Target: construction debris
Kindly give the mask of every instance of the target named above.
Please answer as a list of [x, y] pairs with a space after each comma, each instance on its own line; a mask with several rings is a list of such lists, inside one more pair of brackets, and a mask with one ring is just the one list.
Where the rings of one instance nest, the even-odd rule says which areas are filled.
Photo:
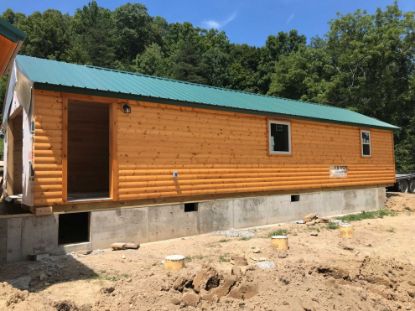
[[255, 232], [252, 230], [235, 230], [234, 229], [230, 230], [220, 231], [219, 234], [229, 238], [236, 237], [238, 237], [242, 239], [250, 239], [254, 237], [255, 237]]
[[267, 270], [274, 269], [275, 267], [275, 263], [272, 261], [260, 261], [256, 263], [256, 267], [260, 268], [258, 269]]
[[309, 214], [305, 216], [304, 216], [303, 220], [305, 224], [306, 222], [306, 224], [318, 219], [318, 216], [316, 214], [312, 213], [310, 214]]
[[303, 220], [298, 221], [295, 223], [300, 224], [314, 225], [320, 223], [327, 223], [331, 220], [328, 218], [323, 218], [325, 217], [320, 218], [319, 216], [313, 213], [304, 216]]
[[113, 243], [111, 246], [111, 248], [115, 251], [120, 250], [133, 249], [137, 249], [141, 246], [139, 244], [133, 243], [121, 243], [117, 242], [119, 243]]

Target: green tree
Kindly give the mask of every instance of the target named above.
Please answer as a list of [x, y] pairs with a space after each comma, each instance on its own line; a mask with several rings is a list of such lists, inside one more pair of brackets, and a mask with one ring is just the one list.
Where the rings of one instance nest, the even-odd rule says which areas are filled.
[[167, 68], [171, 67], [167, 64], [168, 60], [163, 54], [159, 45], [154, 43], [149, 45], [142, 54], [137, 54], [135, 61], [134, 67], [133, 67], [135, 71], [140, 72], [146, 74], [160, 76], [167, 76], [168, 72]]
[[[144, 5], [128, 3], [111, 11], [98, 6], [95, 0], [76, 11], [73, 16], [51, 10], [25, 15], [7, 9], [1, 16], [29, 34], [20, 53], [35, 56], [134, 71], [223, 87], [317, 102], [348, 108], [400, 126], [401, 130], [396, 132], [395, 141], [397, 168], [402, 171], [415, 170], [415, 12], [402, 13], [397, 3], [371, 14], [359, 10], [351, 14], [339, 15], [331, 21], [329, 31], [322, 38], [314, 38], [307, 44], [305, 37], [294, 30], [269, 36], [263, 47], [256, 47], [245, 44], [231, 44], [224, 32], [198, 28], [189, 23], [169, 23], [162, 17], [151, 17]], [[5, 78], [0, 83], [0, 100], [4, 98], [5, 82]]]
[[[4, 101], [6, 93], [7, 81], [7, 76], [0, 78], [0, 103], [2, 103]], [[2, 109], [2, 105], [0, 108]]]
[[220, 32], [216, 30], [210, 30], [202, 33], [202, 38], [203, 52], [201, 62], [202, 71], [207, 84], [215, 86], [223, 86], [229, 83], [228, 69], [230, 62], [230, 57], [229, 53], [230, 49], [230, 44], [229, 40], [224, 32]]
[[397, 166], [398, 170], [415, 169], [415, 159], [413, 135], [415, 108], [414, 86], [415, 68], [415, 20], [413, 12], [403, 13], [396, 3], [383, 10], [378, 9], [374, 15], [359, 10], [352, 14], [340, 15], [330, 23], [330, 29], [325, 39], [316, 40], [309, 46], [284, 56], [276, 63], [269, 94], [295, 98], [306, 99], [348, 108], [397, 125], [403, 129], [395, 135]]
[[332, 76], [336, 73], [328, 52], [324, 48], [304, 47], [293, 53], [281, 57], [279, 61], [276, 63], [274, 72], [271, 76], [271, 84], [268, 93], [270, 95], [276, 95], [288, 98], [305, 100], [328, 103], [326, 93], [330, 86]]
[[26, 16], [24, 14], [15, 12], [11, 9], [6, 9], [8, 10], [4, 11], [1, 17], [7, 21], [11, 24], [12, 24], [19, 28], [22, 27], [22, 23], [26, 20]]
[[114, 31], [115, 27], [110, 10], [99, 7], [96, 1], [92, 1], [81, 9], [77, 10], [73, 18], [72, 25], [72, 36], [73, 44], [68, 53], [68, 60], [73, 62], [101, 66], [114, 67], [115, 57], [115, 36]]
[[170, 44], [172, 44], [171, 53], [169, 59], [171, 66], [169, 73], [171, 77], [179, 80], [183, 80], [196, 83], [205, 83], [206, 79], [204, 76], [201, 60], [203, 51], [202, 49], [201, 38], [199, 34], [199, 29], [195, 28], [189, 23], [185, 23], [183, 24], [174, 24], [172, 27], [169, 38]]
[[303, 35], [299, 35], [296, 30], [292, 30], [288, 33], [280, 32], [275, 36], [272, 35], [268, 37], [264, 47], [261, 50], [261, 54], [258, 69], [260, 72], [259, 90], [260, 88], [261, 93], [268, 93], [271, 81], [271, 77], [275, 66], [278, 61], [282, 56], [287, 55], [294, 53], [300, 49], [305, 47], [306, 43], [306, 37]]
[[240, 45], [233, 45], [230, 51], [230, 56], [231, 62], [228, 68], [229, 85], [225, 85], [230, 88], [254, 92], [259, 92], [258, 82], [259, 78], [258, 66], [260, 54], [259, 48], [254, 47], [244, 44]]
[[115, 42], [116, 46], [116, 55], [118, 60], [122, 60], [127, 63], [131, 62], [135, 58], [137, 54], [142, 53], [150, 42], [152, 35], [152, 26], [151, 28], [152, 19], [148, 14], [147, 9], [144, 5], [128, 3], [117, 8], [113, 13], [113, 17], [115, 25], [115, 30], [116, 38]]
[[18, 22], [19, 28], [27, 33], [27, 38], [21, 50], [21, 53], [43, 58], [47, 58], [60, 60], [64, 59], [67, 52], [70, 47], [70, 35], [69, 31], [70, 27], [70, 17], [56, 10], [48, 10], [43, 13], [36, 12]]

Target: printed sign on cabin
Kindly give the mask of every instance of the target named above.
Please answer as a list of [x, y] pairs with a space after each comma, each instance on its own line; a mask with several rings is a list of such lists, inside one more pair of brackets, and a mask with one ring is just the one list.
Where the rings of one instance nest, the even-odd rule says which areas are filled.
[[337, 178], [343, 178], [347, 177], [348, 170], [347, 166], [331, 166], [330, 169], [330, 177]]

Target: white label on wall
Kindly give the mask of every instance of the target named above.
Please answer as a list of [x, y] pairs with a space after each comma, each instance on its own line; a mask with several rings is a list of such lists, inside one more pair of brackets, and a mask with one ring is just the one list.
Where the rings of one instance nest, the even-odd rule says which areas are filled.
[[330, 169], [330, 177], [337, 178], [343, 178], [347, 177], [348, 170], [347, 166], [331, 166]]

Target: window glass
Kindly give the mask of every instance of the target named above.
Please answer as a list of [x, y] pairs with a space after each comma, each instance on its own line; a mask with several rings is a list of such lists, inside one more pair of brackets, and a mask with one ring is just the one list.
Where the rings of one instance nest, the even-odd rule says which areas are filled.
[[270, 136], [271, 142], [270, 146], [271, 148], [271, 152], [274, 152], [279, 153], [277, 152], [289, 153], [290, 151], [290, 133], [289, 124], [273, 122], [271, 122], [270, 125]]
[[365, 144], [369, 144], [370, 142], [370, 136], [369, 132], [362, 132], [362, 143]]
[[362, 131], [361, 134], [362, 153], [363, 156], [370, 156], [371, 154], [371, 147], [370, 132], [368, 131]]
[[363, 155], [367, 155], [366, 156], [370, 155], [370, 145], [366, 144], [363, 144], [362, 151], [363, 151]]

